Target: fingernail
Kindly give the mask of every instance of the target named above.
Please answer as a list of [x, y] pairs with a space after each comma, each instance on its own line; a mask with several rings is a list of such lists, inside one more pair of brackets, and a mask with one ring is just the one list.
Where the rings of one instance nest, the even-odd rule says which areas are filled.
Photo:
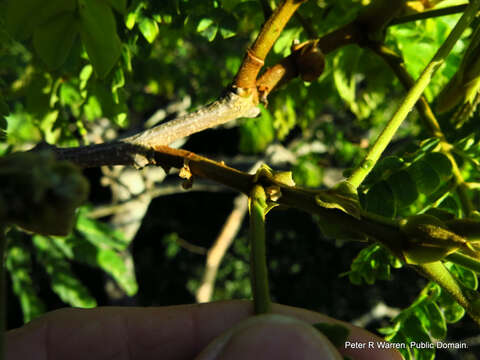
[[336, 348], [319, 332], [309, 324], [293, 318], [275, 314], [268, 314], [250, 318], [242, 322], [213, 341], [199, 356], [197, 360], [273, 359], [280, 360], [308, 360], [312, 359], [337, 360], [343, 359]]

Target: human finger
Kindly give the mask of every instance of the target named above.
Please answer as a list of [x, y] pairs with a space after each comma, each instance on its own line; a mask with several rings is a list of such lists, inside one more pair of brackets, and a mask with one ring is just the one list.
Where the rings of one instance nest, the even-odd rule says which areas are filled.
[[[248, 317], [252, 316], [253, 309], [250, 301], [226, 301], [213, 303], [148, 308], [102, 307], [91, 309], [63, 309], [52, 312], [33, 321], [22, 328], [8, 332], [6, 337], [7, 345], [7, 360], [47, 359], [51, 360], [68, 358], [73, 360], [82, 359], [88, 354], [89, 360], [116, 359], [182, 359], [193, 359], [213, 339]], [[273, 305], [273, 312], [297, 318], [308, 323], [323, 322], [339, 322], [324, 315], [302, 309], [280, 305]], [[399, 354], [390, 350], [375, 349], [359, 351], [347, 348], [341, 349], [342, 353], [348, 354], [356, 359], [401, 359]], [[381, 341], [381, 339], [366, 331], [345, 323], [341, 323], [350, 328], [349, 342], [368, 343], [368, 341]]]

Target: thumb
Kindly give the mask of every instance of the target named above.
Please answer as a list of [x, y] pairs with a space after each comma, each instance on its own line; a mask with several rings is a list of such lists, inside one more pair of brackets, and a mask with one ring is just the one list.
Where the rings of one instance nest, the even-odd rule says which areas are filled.
[[270, 314], [253, 317], [243, 321], [213, 341], [195, 360], [203, 360], [269, 359], [284, 360], [301, 360], [318, 359], [331, 360], [344, 359], [331, 342], [309, 324], [293, 318], [275, 314]]

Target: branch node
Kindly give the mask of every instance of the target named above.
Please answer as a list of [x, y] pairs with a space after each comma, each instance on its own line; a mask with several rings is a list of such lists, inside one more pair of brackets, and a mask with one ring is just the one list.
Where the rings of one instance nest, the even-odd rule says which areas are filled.
[[185, 180], [182, 182], [182, 186], [184, 189], [188, 189], [192, 188], [193, 184], [193, 175], [190, 168], [188, 159], [184, 159], [184, 163], [182, 168], [180, 169], [179, 176], [181, 178]]

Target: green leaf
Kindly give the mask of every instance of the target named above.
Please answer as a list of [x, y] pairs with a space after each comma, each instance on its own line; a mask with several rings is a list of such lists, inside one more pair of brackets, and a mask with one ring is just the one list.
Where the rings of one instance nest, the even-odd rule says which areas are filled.
[[79, 91], [75, 86], [75, 85], [70, 82], [63, 82], [60, 87], [59, 94], [60, 104], [63, 106], [71, 106], [80, 105], [83, 101], [83, 99]]
[[89, 308], [96, 306], [96, 301], [90, 294], [88, 290], [78, 279], [73, 273], [70, 266], [61, 251], [55, 247], [51, 239], [36, 234], [33, 238], [33, 243], [37, 251], [37, 256], [50, 277], [52, 290], [59, 296], [62, 301], [76, 307]]
[[323, 174], [323, 168], [319, 165], [318, 160], [311, 156], [305, 156], [299, 158], [292, 171], [293, 173], [293, 178], [296, 184], [300, 186], [313, 187], [318, 187], [322, 184]]
[[440, 142], [440, 139], [436, 138], [427, 138], [420, 143], [420, 150], [423, 152], [429, 152], [433, 150]]
[[447, 264], [446, 265], [450, 272], [467, 288], [473, 290], [477, 290], [478, 286], [478, 279], [476, 273], [471, 270], [456, 264]]
[[446, 292], [447, 291], [442, 290], [441, 296], [436, 301], [439, 306], [443, 312], [445, 318], [448, 323], [455, 323], [462, 319], [465, 314], [465, 309], [455, 301], [451, 295]]
[[120, 57], [121, 49], [121, 42], [117, 34], [115, 20], [112, 11], [108, 5], [103, 2], [95, 0], [81, 0], [79, 4], [80, 21], [81, 21], [80, 33], [89, 58], [93, 66], [95, 71], [100, 78], [105, 78]]
[[125, 20], [125, 26], [128, 28], [126, 29], [132, 30], [136, 23], [138, 15], [136, 12], [130, 12], [127, 16]]
[[97, 247], [101, 248], [107, 246], [119, 250], [124, 250], [129, 246], [129, 242], [120, 231], [113, 229], [106, 224], [92, 219], [87, 218], [85, 213], [81, 212], [77, 220], [76, 229], [91, 243]]
[[138, 25], [141, 32], [144, 37], [149, 43], [153, 43], [159, 32], [158, 24], [155, 20], [145, 17], [140, 21]]
[[387, 178], [389, 176], [394, 172], [404, 167], [404, 161], [400, 157], [394, 156], [387, 156], [379, 161], [375, 166], [371, 173], [370, 173], [368, 177], [368, 181], [372, 181], [374, 182], [378, 181], [383, 178]]
[[[404, 360], [416, 360], [414, 357], [412, 349], [408, 346], [409, 342], [407, 338], [404, 335], [399, 329], [395, 328], [393, 332], [387, 336], [386, 335], [386, 340], [387, 340], [393, 343], [400, 343], [407, 344], [405, 349], [401, 348], [399, 350], [403, 356]], [[383, 329], [387, 329], [389, 328], [385, 328]], [[381, 328], [379, 331], [382, 330]]]
[[20, 40], [23, 40], [29, 37], [37, 25], [42, 25], [50, 19], [64, 12], [74, 12], [76, 8], [76, 0], [51, 0], [47, 1], [37, 0], [7, 0], [6, 17], [5, 15], [6, 22], [5, 24], [7, 29], [12, 35]]
[[356, 107], [356, 85], [355, 76], [361, 52], [356, 47], [349, 46], [339, 50], [335, 56], [333, 64], [334, 69], [333, 73], [334, 81], [337, 91], [340, 96], [347, 104], [351, 108]]
[[219, 26], [221, 36], [225, 39], [230, 38], [236, 35], [236, 30], [238, 25], [236, 20], [235, 17], [229, 14], [225, 14], [220, 21]]
[[33, 270], [32, 265], [31, 256], [28, 250], [22, 242], [9, 236], [14, 232], [10, 231], [8, 235], [10, 243], [6, 254], [5, 265], [10, 275], [13, 291], [19, 299], [21, 308], [23, 313], [23, 319], [26, 324], [34, 318], [45, 312], [45, 307], [38, 295], [32, 277]]
[[392, 189], [388, 183], [384, 180], [377, 183], [371, 187], [367, 193], [364, 198], [364, 206], [365, 210], [380, 215], [387, 217], [394, 217], [396, 213], [397, 203]]
[[162, 239], [162, 243], [164, 244], [165, 248], [165, 256], [170, 259], [173, 258], [178, 255], [178, 254], [181, 250], [179, 243], [180, 238], [178, 234], [176, 233], [169, 233], [171, 234], [166, 234]]
[[100, 268], [112, 276], [118, 284], [128, 295], [132, 296], [137, 292], [138, 288], [135, 277], [133, 262], [131, 257], [127, 252], [120, 254], [115, 251], [106, 243], [94, 244], [87, 239], [82, 237], [82, 233], [78, 232], [62, 240], [65, 243], [59, 247], [65, 254], [75, 260], [86, 264], [90, 266]]
[[[118, 86], [121, 86], [122, 79], [121, 78], [121, 71], [118, 73], [116, 68], [113, 76], [108, 77], [112, 79], [110, 84], [106, 83], [106, 81], [94, 81], [90, 80], [87, 88], [89, 96], [83, 107], [86, 117], [89, 121], [93, 121], [101, 116], [109, 118], [116, 121], [119, 114], [124, 114], [125, 117], [128, 110], [125, 100], [125, 93]], [[113, 90], [117, 85], [116, 91]]]
[[436, 171], [439, 174], [442, 181], [448, 181], [452, 176], [452, 165], [450, 161], [447, 156], [441, 153], [437, 152], [433, 152], [425, 155], [424, 160], [428, 162]]
[[[419, 319], [415, 316], [409, 316], [403, 323], [401, 331], [406, 338], [407, 338], [408, 342], [425, 343], [431, 343], [431, 340], [426, 330], [423, 326]], [[413, 353], [416, 360], [433, 360], [435, 356], [435, 349], [424, 349], [413, 347], [411, 349]]]
[[447, 332], [447, 326], [444, 314], [443, 313], [435, 302], [430, 302], [424, 305], [424, 310], [428, 318], [429, 322], [429, 329], [431, 334], [435, 339], [444, 340], [446, 336]]
[[423, 159], [415, 162], [408, 168], [408, 172], [410, 173], [416, 184], [419, 192], [428, 195], [434, 192], [438, 187], [441, 183], [441, 179], [439, 174], [428, 162]]
[[456, 199], [456, 198], [451, 195], [450, 195], [445, 198], [440, 205], [440, 208], [454, 214], [455, 217], [460, 217], [461, 211], [461, 207], [459, 203]]
[[297, 112], [295, 108], [295, 101], [293, 97], [285, 94], [286, 95], [282, 98], [277, 97], [275, 101], [272, 105], [274, 121], [273, 119], [273, 125], [276, 131], [277, 138], [280, 140], [283, 140], [297, 124]]
[[86, 88], [88, 81], [90, 78], [93, 72], [93, 68], [92, 65], [88, 64], [89, 65], [85, 65], [80, 72], [79, 77], [80, 82], [79, 84], [79, 88], [80, 90], [84, 90]]
[[98, 266], [100, 267], [112, 276], [122, 289], [130, 296], [135, 295], [138, 290], [138, 286], [135, 277], [133, 266], [127, 266], [127, 264], [132, 264], [133, 262], [131, 258], [124, 255], [123, 259], [118, 253], [111, 250], [105, 249], [101, 249], [98, 253], [97, 258]]
[[48, 68], [52, 69], [56, 69], [63, 65], [68, 56], [79, 31], [76, 16], [72, 13], [64, 13], [52, 19], [45, 24], [36, 28], [33, 35], [33, 42], [35, 49]]
[[205, 31], [208, 27], [212, 25], [215, 22], [210, 18], [202, 18], [198, 23], [196, 30], [197, 32], [201, 32]]
[[87, 100], [83, 108], [84, 113], [87, 120], [92, 121], [93, 121], [101, 117], [103, 113], [102, 110], [101, 104], [98, 98], [99, 97], [95, 95], [91, 95]]
[[130, 11], [127, 15], [125, 19], [125, 25], [129, 30], [133, 29], [133, 28], [137, 22], [138, 19], [141, 18], [142, 12], [146, 5], [145, 3], [140, 1], [136, 1], [133, 5], [133, 11]]
[[396, 199], [396, 203], [399, 208], [405, 207], [413, 203], [418, 197], [418, 193], [416, 185], [410, 174], [406, 170], [402, 170], [391, 175], [387, 180], [388, 184], [393, 192]]
[[392, 263], [395, 263], [394, 258], [386, 249], [378, 245], [372, 245], [360, 251], [360, 252], [352, 262], [350, 271], [340, 275], [343, 276], [348, 275], [351, 282], [357, 285], [361, 285], [363, 279], [368, 284], [373, 284], [377, 279], [382, 280], [390, 280], [391, 274], [390, 268]]
[[457, 141], [454, 146], [458, 149], [462, 151], [467, 151], [469, 150], [475, 145], [476, 141], [475, 139], [476, 135], [477, 134], [473, 133]]
[[217, 24], [212, 24], [209, 26], [204, 30], [199, 33], [210, 42], [214, 40], [217, 34], [219, 28]]

